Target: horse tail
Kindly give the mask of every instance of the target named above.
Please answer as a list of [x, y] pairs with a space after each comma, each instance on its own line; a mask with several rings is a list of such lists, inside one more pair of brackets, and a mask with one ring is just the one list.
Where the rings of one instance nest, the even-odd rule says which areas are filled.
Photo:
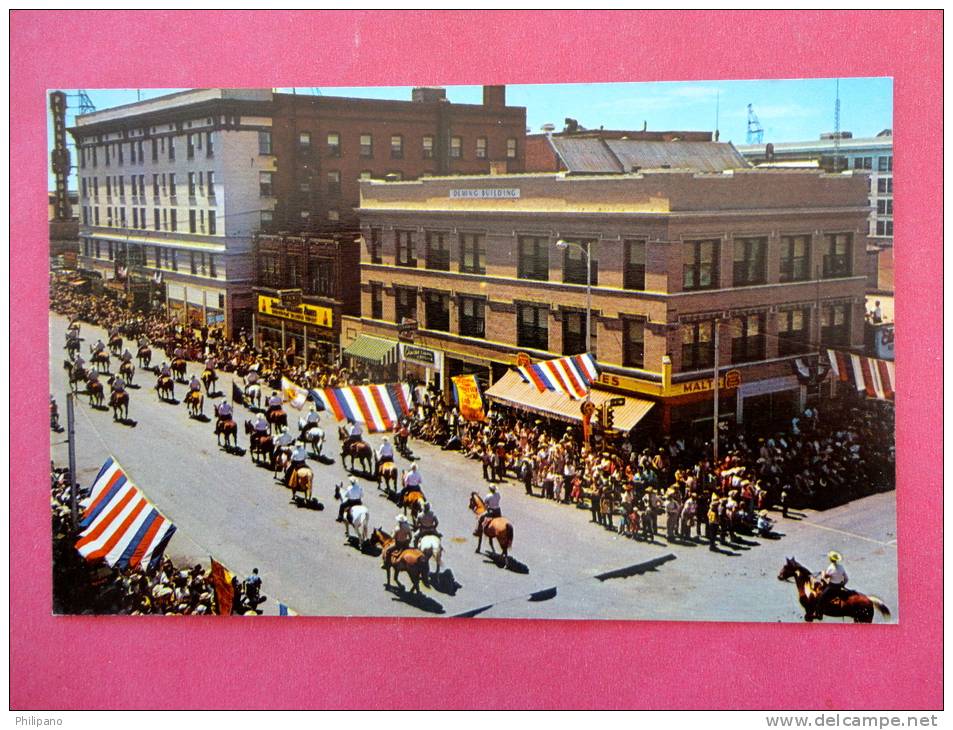
[[513, 545], [513, 541], [514, 530], [512, 523], [507, 522], [504, 534], [507, 542], [507, 548]]
[[881, 614], [885, 619], [889, 619], [891, 615], [890, 611], [886, 604], [878, 597], [870, 594], [868, 597], [872, 604]]

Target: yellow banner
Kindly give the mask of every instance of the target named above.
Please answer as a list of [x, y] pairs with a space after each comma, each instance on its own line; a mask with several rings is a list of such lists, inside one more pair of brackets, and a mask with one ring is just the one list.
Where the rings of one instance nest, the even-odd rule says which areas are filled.
[[258, 300], [258, 309], [260, 313], [330, 329], [333, 325], [332, 309], [302, 303], [296, 307], [284, 307], [278, 298], [259, 295]]
[[456, 388], [460, 413], [466, 421], [485, 421], [486, 417], [484, 412], [482, 399], [475, 375], [464, 375], [451, 378]]

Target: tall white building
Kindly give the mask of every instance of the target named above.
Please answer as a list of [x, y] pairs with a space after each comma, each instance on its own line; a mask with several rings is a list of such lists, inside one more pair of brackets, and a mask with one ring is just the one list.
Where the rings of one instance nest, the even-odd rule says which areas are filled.
[[193, 325], [224, 323], [228, 333], [248, 325], [255, 271], [251, 243], [263, 220], [269, 222], [275, 203], [272, 182], [277, 163], [272, 148], [272, 92], [265, 89], [208, 89], [187, 91], [79, 116], [71, 131], [77, 147], [80, 232], [80, 266], [109, 280], [125, 274], [139, 280], [162, 281], [157, 291], [172, 314]]

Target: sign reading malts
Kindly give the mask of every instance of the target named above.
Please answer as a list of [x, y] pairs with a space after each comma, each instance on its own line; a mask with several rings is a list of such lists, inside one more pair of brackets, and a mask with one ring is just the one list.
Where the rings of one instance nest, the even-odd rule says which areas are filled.
[[258, 300], [258, 311], [264, 314], [326, 328], [332, 328], [333, 324], [332, 309], [306, 304], [300, 304], [296, 307], [283, 306], [278, 298], [259, 295]]
[[[708, 391], [713, 390], [713, 381], [711, 377], [705, 379], [695, 380], [677, 384], [673, 384], [673, 388], [679, 389], [681, 393], [691, 393]], [[741, 373], [737, 370], [729, 370], [719, 377], [719, 388], [730, 389], [737, 388], [741, 383]]]
[[450, 189], [449, 194], [450, 199], [520, 199], [520, 188], [476, 188], [474, 189]]

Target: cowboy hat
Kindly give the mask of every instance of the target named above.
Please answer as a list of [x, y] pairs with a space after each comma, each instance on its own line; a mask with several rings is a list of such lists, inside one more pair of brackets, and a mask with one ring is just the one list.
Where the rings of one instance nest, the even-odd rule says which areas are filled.
[[495, 484], [491, 484], [488, 489], [492, 492], [496, 492], [497, 490], [497, 488]]
[[835, 551], [828, 552], [828, 559], [832, 562], [841, 562], [842, 558], [841, 554]]

